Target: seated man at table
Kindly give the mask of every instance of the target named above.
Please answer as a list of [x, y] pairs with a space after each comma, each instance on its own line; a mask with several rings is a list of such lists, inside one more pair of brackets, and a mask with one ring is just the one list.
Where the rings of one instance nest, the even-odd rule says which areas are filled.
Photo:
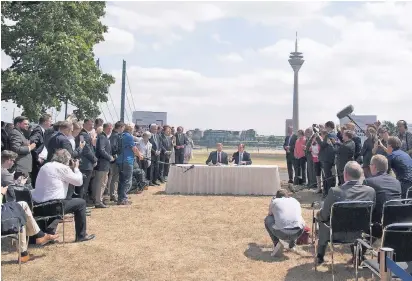
[[217, 143], [216, 147], [217, 149], [216, 151], [212, 151], [209, 155], [208, 159], [206, 160], [206, 164], [211, 165], [211, 164], [215, 165], [219, 165], [223, 164], [228, 165], [228, 154], [222, 151], [223, 147], [222, 143]]
[[[66, 200], [69, 184], [76, 186], [81, 186], [83, 183], [83, 176], [79, 169], [79, 161], [73, 161], [69, 152], [65, 149], [59, 149], [54, 154], [51, 161], [42, 166], [39, 172], [36, 182], [36, 188], [32, 192], [33, 201], [37, 203], [41, 203], [53, 200], [62, 200], [65, 214], [74, 213], [76, 236], [76, 242], [81, 242], [90, 240], [95, 238], [95, 235], [86, 235], [86, 201], [81, 198], [74, 198]], [[54, 233], [60, 220], [55, 219], [48, 227], [46, 231], [49, 233]]]
[[235, 161], [235, 164], [238, 165], [251, 165], [252, 163], [252, 161], [249, 153], [244, 150], [245, 149], [245, 145], [243, 144], [239, 144], [238, 149], [238, 151], [233, 154], [231, 162]]
[[302, 234], [304, 230], [305, 223], [302, 215], [300, 203], [294, 197], [289, 197], [287, 191], [283, 189], [279, 189], [274, 197], [271, 201], [269, 208], [268, 216], [264, 219], [265, 226], [274, 244], [274, 249], [270, 256], [274, 256], [282, 252], [283, 244], [278, 240], [282, 240], [289, 243], [289, 249], [291, 250], [295, 249], [296, 241]]
[[332, 187], [328, 193], [323, 205], [316, 215], [317, 222], [324, 222], [319, 224], [319, 237], [317, 253], [317, 263], [321, 265], [324, 261], [324, 257], [330, 236], [329, 229], [323, 223], [329, 223], [332, 205], [337, 202], [348, 201], [370, 201], [375, 202], [376, 195], [375, 191], [372, 187], [364, 185], [360, 182], [363, 175], [363, 170], [359, 163], [355, 161], [348, 161], [344, 168], [344, 179], [345, 183], [339, 187]]

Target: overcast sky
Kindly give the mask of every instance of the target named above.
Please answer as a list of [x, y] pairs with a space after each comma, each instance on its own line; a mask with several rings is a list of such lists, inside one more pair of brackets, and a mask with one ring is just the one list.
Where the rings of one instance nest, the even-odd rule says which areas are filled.
[[[117, 80], [110, 90], [118, 114], [120, 110], [120, 91], [122, 59], [127, 60], [127, 72], [135, 105], [131, 104], [132, 109], [154, 111], [168, 111], [168, 124], [181, 125], [186, 128], [242, 129], [255, 128], [259, 134], [283, 135], [285, 130], [285, 119], [292, 117], [293, 72], [288, 63], [289, 53], [294, 50], [295, 30], [299, 37], [299, 51], [303, 52], [305, 62], [300, 71], [300, 127], [305, 128], [314, 123], [337, 119], [335, 114], [348, 104], [354, 104], [356, 114], [377, 114], [380, 120], [412, 119], [412, 3], [321, 2], [317, 3], [297, 2], [108, 2], [104, 22], [110, 29], [105, 42], [96, 46], [95, 51], [104, 71], [113, 74]], [[2, 102], [2, 120], [11, 120], [13, 106]], [[9, 66], [11, 61], [2, 53], [2, 68]], [[106, 116], [112, 122], [106, 105], [102, 105]], [[109, 102], [114, 119], [113, 105]], [[63, 111], [57, 118], [64, 118]]]

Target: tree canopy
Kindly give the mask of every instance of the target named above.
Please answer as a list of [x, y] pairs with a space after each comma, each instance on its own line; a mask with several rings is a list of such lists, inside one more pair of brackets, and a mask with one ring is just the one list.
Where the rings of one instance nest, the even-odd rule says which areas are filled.
[[1, 71], [2, 85], [2, 94], [1, 99], [14, 101], [19, 107], [23, 107], [26, 116], [35, 121], [41, 113], [52, 107], [60, 110], [63, 103], [67, 100], [86, 116], [95, 118], [99, 113], [98, 102], [106, 102], [109, 86], [114, 83], [114, 79], [111, 75], [103, 73], [96, 64], [92, 47], [105, 39], [103, 35], [107, 30], [107, 26], [103, 25], [100, 20], [105, 14], [106, 2], [89, 2], [85, 1], [67, 2], [52, 1], [28, 2], [2, 2], [1, 9], [1, 46], [6, 55], [11, 56], [12, 64], [8, 69]]

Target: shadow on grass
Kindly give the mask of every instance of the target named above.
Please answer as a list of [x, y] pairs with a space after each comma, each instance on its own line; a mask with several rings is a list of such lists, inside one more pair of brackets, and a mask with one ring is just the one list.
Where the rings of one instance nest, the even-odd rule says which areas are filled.
[[[18, 266], [18, 261], [17, 252], [16, 254], [16, 258], [12, 260], [3, 261], [2, 260], [1, 265], [8, 265], [17, 264]], [[31, 261], [45, 257], [46, 257], [46, 254], [38, 255], [34, 255], [30, 254], [30, 261]]]
[[[272, 257], [271, 254], [272, 250], [272, 246], [263, 245], [259, 245], [255, 243], [249, 243], [247, 248], [244, 253], [245, 256], [250, 259], [257, 261], [261, 261], [270, 263], [281, 262], [289, 259], [289, 258], [282, 254], [278, 257]], [[265, 251], [262, 250], [265, 249], [269, 249]]]
[[[288, 270], [288, 272], [284, 280], [287, 281], [291, 281], [304, 280], [308, 281], [327, 280], [332, 280], [332, 275], [331, 264], [322, 265], [318, 267], [318, 271], [315, 271], [313, 263], [306, 263], [294, 267]], [[342, 263], [334, 265], [335, 279], [340, 281], [347, 280], [354, 280], [355, 272], [354, 268], [345, 264]], [[359, 278], [365, 278], [360, 280], [370, 280], [371, 274], [368, 270], [364, 270], [359, 272]], [[327, 271], [324, 270], [327, 268]]]

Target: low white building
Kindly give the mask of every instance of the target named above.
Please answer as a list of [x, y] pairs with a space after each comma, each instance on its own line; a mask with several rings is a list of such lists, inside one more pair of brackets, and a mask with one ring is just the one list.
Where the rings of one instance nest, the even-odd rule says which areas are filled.
[[137, 125], [139, 125], [142, 129], [143, 130], [148, 130], [149, 126], [149, 125], [154, 123], [158, 125], [162, 125], [162, 126], [167, 124], [167, 112], [162, 112], [142, 111], [134, 111], [132, 115], [133, 122]]

